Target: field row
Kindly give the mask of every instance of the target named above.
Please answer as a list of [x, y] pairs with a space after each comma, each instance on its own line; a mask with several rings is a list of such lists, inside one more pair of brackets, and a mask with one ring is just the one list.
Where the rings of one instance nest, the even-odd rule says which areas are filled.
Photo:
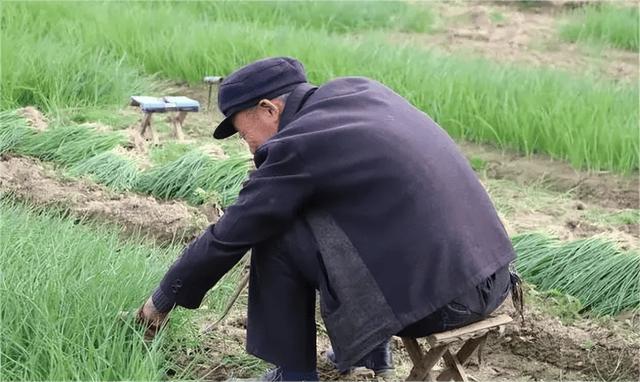
[[65, 169], [68, 175], [77, 177], [86, 176], [97, 182], [119, 191], [134, 191], [155, 196], [160, 199], [183, 199], [193, 204], [214, 203], [224, 207], [234, 202], [247, 176], [251, 163], [248, 157], [240, 156], [217, 160], [195, 148], [173, 159], [147, 169], [141, 170], [135, 161], [112, 150], [128, 143], [125, 136], [120, 132], [99, 132], [88, 127], [75, 125], [63, 126], [53, 126], [41, 133], [27, 126], [25, 120], [13, 112], [0, 112], [0, 154], [7, 152], [34, 157], [55, 163]]

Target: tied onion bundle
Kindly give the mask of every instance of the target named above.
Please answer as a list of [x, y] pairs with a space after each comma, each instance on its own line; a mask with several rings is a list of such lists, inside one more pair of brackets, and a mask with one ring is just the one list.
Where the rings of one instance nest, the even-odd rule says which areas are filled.
[[113, 132], [105, 133], [98, 132], [89, 128], [81, 126], [62, 126], [49, 129], [41, 133], [30, 135], [17, 144], [13, 150], [18, 154], [32, 156], [47, 161], [52, 161], [64, 166], [69, 166], [102, 152], [108, 151], [125, 142], [125, 138], [122, 134]]
[[133, 161], [122, 157], [112, 152], [105, 152], [96, 155], [75, 165], [69, 171], [70, 176], [88, 176], [95, 181], [119, 191], [124, 191], [131, 190], [136, 183], [139, 173], [137, 166]]
[[613, 243], [598, 237], [565, 242], [536, 233], [514, 236], [513, 241], [517, 256], [517, 269], [526, 280], [545, 290], [556, 290], [580, 299], [584, 311], [589, 311], [597, 315], [613, 315], [626, 311], [635, 311], [640, 309], [640, 254], [635, 251], [622, 251]]
[[0, 155], [13, 150], [19, 143], [36, 134], [35, 130], [28, 127], [25, 119], [13, 110], [9, 111], [4, 111], [0, 112]]
[[206, 201], [207, 196], [215, 196], [222, 206], [227, 206], [234, 201], [246, 177], [250, 164], [248, 158], [236, 158], [215, 160], [198, 150], [193, 150], [174, 161], [161, 166], [155, 167], [141, 174], [136, 187], [137, 191], [150, 194], [162, 199], [168, 199], [181, 198], [195, 204], [200, 204]]

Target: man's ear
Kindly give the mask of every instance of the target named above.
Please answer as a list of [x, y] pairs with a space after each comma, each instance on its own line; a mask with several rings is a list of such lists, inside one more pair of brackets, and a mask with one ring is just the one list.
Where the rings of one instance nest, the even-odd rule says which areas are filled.
[[269, 100], [267, 99], [263, 99], [259, 101], [258, 106], [265, 109], [266, 110], [272, 115], [276, 115], [276, 117], [279, 113], [279, 109], [278, 106]]

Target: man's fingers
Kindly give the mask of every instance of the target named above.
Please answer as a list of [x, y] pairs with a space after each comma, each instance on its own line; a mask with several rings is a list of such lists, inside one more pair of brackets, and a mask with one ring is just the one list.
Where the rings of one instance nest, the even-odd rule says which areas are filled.
[[132, 321], [138, 326], [142, 327], [144, 330], [143, 336], [145, 341], [150, 341], [154, 339], [159, 331], [165, 326], [168, 321], [167, 315], [162, 315], [161, 317], [149, 318], [145, 316], [142, 308], [134, 312], [132, 311], [122, 311], [118, 312], [117, 317], [118, 319], [128, 323]]

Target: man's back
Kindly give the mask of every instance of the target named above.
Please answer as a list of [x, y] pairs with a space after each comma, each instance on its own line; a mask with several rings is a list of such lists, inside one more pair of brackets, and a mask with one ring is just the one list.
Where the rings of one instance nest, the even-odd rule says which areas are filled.
[[464, 157], [447, 134], [422, 112], [416, 109], [401, 97], [377, 82], [363, 78], [340, 78], [323, 85], [307, 98], [294, 118], [264, 146], [276, 144], [295, 151], [315, 190], [303, 206], [323, 210], [330, 214], [349, 239], [378, 284], [401, 324], [407, 324], [422, 318], [471, 288], [514, 258], [510, 241], [488, 196]]

